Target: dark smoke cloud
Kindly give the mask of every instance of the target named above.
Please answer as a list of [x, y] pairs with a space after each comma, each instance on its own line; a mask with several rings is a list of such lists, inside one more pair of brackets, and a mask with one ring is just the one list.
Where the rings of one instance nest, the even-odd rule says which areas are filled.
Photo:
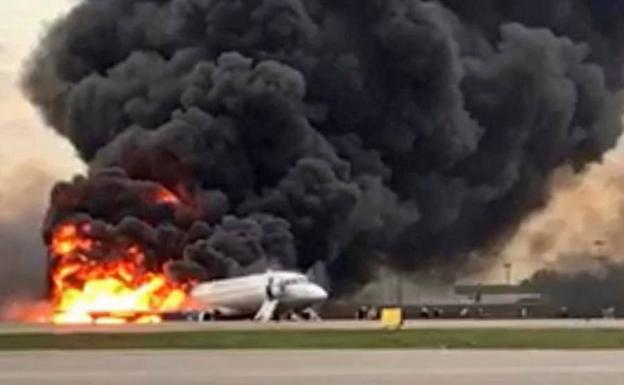
[[[166, 266], [174, 274], [209, 276], [229, 274], [236, 267], [260, 266], [264, 260], [305, 269], [326, 263], [335, 288], [340, 290], [365, 278], [382, 254], [393, 267], [408, 268], [462, 264], [467, 253], [498, 237], [544, 200], [547, 179], [553, 169], [567, 162], [579, 167], [599, 157], [614, 144], [620, 133], [617, 93], [621, 85], [621, 2], [568, 0], [547, 1], [485, 0], [470, 1], [368, 0], [364, 1], [306, 0], [85, 0], [49, 30], [25, 75], [25, 90], [53, 127], [72, 142], [92, 170], [91, 174], [55, 190], [46, 228], [79, 214], [119, 230], [128, 220], [150, 239], [164, 227], [177, 240], [166, 257], [177, 259]], [[160, 184], [178, 194], [186, 204], [176, 209], [145, 203], [141, 191]], [[163, 246], [157, 240], [149, 249], [158, 254]], [[124, 169], [112, 176], [107, 168]]]
[[[95, 240], [96, 247], [90, 258], [104, 260], [122, 255], [118, 252], [138, 243], [145, 252], [145, 266], [151, 269], [157, 269], [163, 266], [170, 275], [181, 280], [190, 278], [207, 279], [242, 274], [253, 265], [296, 267], [296, 260], [290, 224], [284, 220], [268, 214], [253, 214], [243, 219], [230, 215], [213, 215], [220, 220], [211, 225], [204, 220], [219, 209], [215, 207], [207, 209], [182, 202], [176, 204], [155, 200], [162, 188], [158, 183], [131, 180], [122, 169], [107, 168], [93, 173], [87, 178], [78, 176], [70, 183], [59, 183], [52, 191], [52, 201], [44, 226], [44, 238], [49, 242], [52, 231], [57, 224], [66, 221], [88, 225], [79, 227], [85, 231], [83, 235]], [[192, 199], [193, 205], [203, 201], [216, 205], [225, 198], [219, 193], [202, 192], [203, 196]], [[197, 220], [201, 213], [203, 220]], [[173, 261], [173, 257], [180, 257]]]

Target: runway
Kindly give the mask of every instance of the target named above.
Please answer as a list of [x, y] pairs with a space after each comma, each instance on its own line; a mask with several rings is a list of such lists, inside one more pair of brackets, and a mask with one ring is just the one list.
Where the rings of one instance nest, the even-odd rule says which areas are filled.
[[584, 385], [592, 383], [603, 385], [622, 385], [624, 352], [498, 351], [438, 351], [248, 351], [244, 352], [222, 351], [192, 352], [184, 351], [162, 352], [143, 351], [139, 352], [117, 351], [100, 352], [0, 353], [0, 384], [23, 385], [158, 385], [180, 384], [191, 385], [293, 385], [343, 385], [347, 384], [372, 385], [405, 385], [422, 384], [451, 385]]
[[[152, 333], [175, 332], [188, 332], [222, 330], [372, 330], [382, 328], [379, 321], [329, 321], [315, 322], [297, 322], [261, 323], [241, 321], [227, 322], [173, 322], [151, 325], [59, 325], [37, 324], [0, 324], [0, 334], [52, 334], [75, 333]], [[409, 329], [532, 329], [624, 329], [624, 320], [604, 320], [600, 319], [590, 320], [568, 319], [540, 320], [530, 320], [516, 319], [512, 320], [410, 320], [405, 323], [404, 328]]]

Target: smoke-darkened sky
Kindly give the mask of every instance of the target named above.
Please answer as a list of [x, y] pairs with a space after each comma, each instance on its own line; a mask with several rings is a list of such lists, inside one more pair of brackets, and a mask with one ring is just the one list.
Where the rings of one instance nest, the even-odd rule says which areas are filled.
[[[147, 238], [163, 233], [194, 242], [178, 250], [179, 270], [212, 269], [215, 259], [245, 265], [270, 255], [288, 266], [307, 268], [319, 261], [327, 264], [334, 278], [344, 282], [367, 275], [366, 265], [375, 257], [401, 269], [463, 264], [471, 253], [513, 229], [529, 213], [549, 200], [549, 176], [560, 167], [579, 167], [596, 160], [614, 145], [620, 130], [616, 95], [622, 83], [618, 2], [478, 0], [419, 1], [411, 0], [346, 2], [317, 0], [213, 1], [85, 0], [70, 17], [56, 24], [41, 44], [34, 65], [27, 73], [27, 91], [54, 129], [70, 140], [85, 161], [91, 162], [91, 176], [58, 186], [48, 218], [48, 227], [77, 214]], [[9, 119], [6, 143], [15, 143], [0, 154], [14, 169], [20, 154], [50, 156], [43, 174], [62, 178], [78, 166], [72, 150], [42, 130], [14, 87], [21, 59], [31, 47], [42, 17], [56, 3], [58, 13], [67, 5], [60, 1], [9, 6], [10, 42], [0, 41], [0, 54], [11, 53], [4, 86], [9, 96], [2, 107]], [[159, 183], [192, 200], [201, 210], [199, 225], [176, 213], [164, 212], [136, 203], [147, 182]], [[36, 183], [41, 193], [19, 195], [41, 210], [49, 183]], [[101, 191], [121, 191], [114, 201]], [[28, 42], [14, 44], [26, 35]]]

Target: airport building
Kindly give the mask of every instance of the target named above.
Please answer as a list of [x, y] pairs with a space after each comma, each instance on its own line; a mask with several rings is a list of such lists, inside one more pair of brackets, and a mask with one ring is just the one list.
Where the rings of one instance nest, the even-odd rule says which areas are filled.
[[[375, 309], [399, 306], [403, 309], [406, 318], [493, 318], [497, 319], [514, 318], [541, 318], [568, 317], [567, 308], [554, 304], [548, 295], [522, 285], [504, 284], [462, 284], [448, 285], [422, 282], [411, 277], [408, 279], [395, 275], [388, 275], [368, 285], [356, 296], [330, 301], [325, 305], [322, 312], [325, 318], [351, 318], [355, 315], [371, 317], [376, 314]], [[596, 315], [600, 315], [599, 309]]]

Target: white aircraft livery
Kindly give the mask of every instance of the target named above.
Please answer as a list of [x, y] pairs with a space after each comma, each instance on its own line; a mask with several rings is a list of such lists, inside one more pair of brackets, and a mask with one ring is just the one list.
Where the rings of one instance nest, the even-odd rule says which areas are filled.
[[255, 321], [267, 322], [286, 312], [291, 312], [295, 313], [305, 311], [313, 317], [317, 318], [316, 314], [310, 307], [325, 301], [328, 296], [327, 292], [320, 286], [310, 281], [306, 275], [297, 272], [281, 271], [270, 271], [265, 273], [198, 284], [191, 292], [191, 296], [200, 304], [202, 312], [199, 319], [204, 319], [206, 315], [216, 318], [222, 318], [253, 317]]

